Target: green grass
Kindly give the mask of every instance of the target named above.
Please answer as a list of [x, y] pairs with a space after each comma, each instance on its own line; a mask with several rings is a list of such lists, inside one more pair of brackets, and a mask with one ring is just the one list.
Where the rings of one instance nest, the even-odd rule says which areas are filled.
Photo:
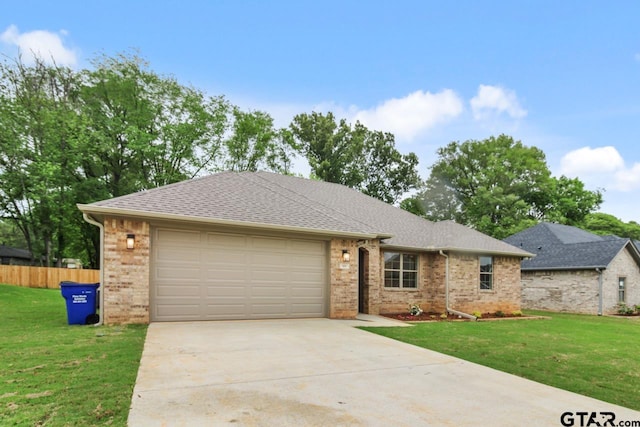
[[438, 322], [417, 324], [411, 328], [361, 328], [375, 333], [507, 372], [542, 383], [640, 411], [640, 320], [636, 318], [618, 318], [539, 312], [527, 312], [552, 317], [545, 320], [510, 320], [479, 322]]
[[5, 426], [81, 426], [104, 425], [125, 426], [146, 332], [146, 325], [111, 327], [101, 326], [67, 325], [65, 301], [59, 290], [33, 289], [4, 285], [0, 285], [0, 425]]

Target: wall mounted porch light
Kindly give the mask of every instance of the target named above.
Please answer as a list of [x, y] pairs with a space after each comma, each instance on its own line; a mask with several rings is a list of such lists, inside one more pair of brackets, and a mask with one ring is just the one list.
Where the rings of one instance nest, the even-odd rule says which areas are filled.
[[135, 235], [133, 234], [127, 234], [126, 239], [126, 246], [128, 250], [134, 249], [135, 239]]
[[342, 252], [342, 261], [346, 263], [348, 263], [350, 260], [350, 254], [348, 250], [347, 249], [343, 249]]

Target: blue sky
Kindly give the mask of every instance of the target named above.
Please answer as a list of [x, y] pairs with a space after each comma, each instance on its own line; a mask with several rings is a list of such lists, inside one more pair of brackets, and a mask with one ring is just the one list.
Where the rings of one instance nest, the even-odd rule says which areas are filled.
[[[154, 70], [215, 95], [224, 95], [238, 106], [270, 112], [279, 126], [286, 126], [295, 114], [314, 111], [330, 111], [351, 121], [359, 120], [370, 128], [394, 132], [399, 150], [419, 154], [421, 175], [426, 178], [438, 148], [452, 141], [476, 140], [504, 133], [543, 150], [553, 174], [580, 178], [590, 189], [605, 188], [603, 210], [627, 221], [640, 221], [640, 1], [622, 0], [614, 2], [594, 1], [355, 1], [187, 1], [25, 1], [5, 3], [0, 18], [0, 52], [13, 58], [21, 49], [26, 60], [32, 50], [56, 58], [57, 62], [77, 68], [88, 67], [92, 58], [137, 49]], [[300, 172], [308, 170], [299, 162]]]

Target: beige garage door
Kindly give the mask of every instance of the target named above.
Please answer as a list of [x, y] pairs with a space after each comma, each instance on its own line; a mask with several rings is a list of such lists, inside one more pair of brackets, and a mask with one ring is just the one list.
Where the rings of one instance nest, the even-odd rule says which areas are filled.
[[281, 318], [326, 317], [327, 267], [326, 243], [322, 241], [204, 231], [155, 228], [152, 234], [151, 297], [151, 321], [162, 321]]

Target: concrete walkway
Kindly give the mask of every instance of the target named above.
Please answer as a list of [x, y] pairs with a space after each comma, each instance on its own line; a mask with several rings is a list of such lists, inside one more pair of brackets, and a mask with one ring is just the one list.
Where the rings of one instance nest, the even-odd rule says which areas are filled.
[[[377, 317], [353, 321], [321, 319], [164, 323], [152, 323], [149, 328], [129, 414], [130, 426], [335, 426], [562, 426], [561, 417], [564, 412], [589, 412], [582, 425], [587, 425], [591, 412], [612, 412], [618, 421], [640, 421], [640, 412], [634, 411], [547, 386], [434, 352], [356, 329], [355, 325], [377, 325]], [[574, 426], [580, 426], [580, 415], [574, 415]], [[398, 325], [393, 320], [381, 320], [381, 324]], [[596, 413], [597, 420], [602, 423], [606, 418]], [[566, 426], [571, 420], [565, 415]]]

